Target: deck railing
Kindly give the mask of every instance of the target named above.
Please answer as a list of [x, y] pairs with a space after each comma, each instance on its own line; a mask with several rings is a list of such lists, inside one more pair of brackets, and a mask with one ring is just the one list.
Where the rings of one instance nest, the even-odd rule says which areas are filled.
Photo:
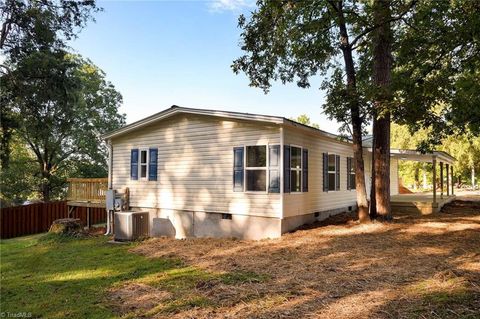
[[108, 178], [70, 178], [66, 180], [69, 182], [67, 194], [67, 200], [70, 201], [86, 202], [99, 203], [105, 202], [105, 194], [108, 188]]

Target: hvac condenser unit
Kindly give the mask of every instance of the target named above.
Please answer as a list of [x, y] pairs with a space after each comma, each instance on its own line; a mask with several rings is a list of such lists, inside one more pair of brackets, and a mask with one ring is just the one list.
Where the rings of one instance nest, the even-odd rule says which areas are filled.
[[135, 240], [142, 237], [149, 237], [149, 216], [148, 212], [140, 212], [124, 211], [122, 212], [115, 212], [114, 225], [114, 240], [121, 241], [126, 241]]

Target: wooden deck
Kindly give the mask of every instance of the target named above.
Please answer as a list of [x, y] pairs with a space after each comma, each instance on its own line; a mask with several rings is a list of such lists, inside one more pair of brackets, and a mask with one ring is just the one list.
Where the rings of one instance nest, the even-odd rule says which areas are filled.
[[105, 195], [108, 188], [108, 178], [69, 178], [68, 181], [67, 203], [69, 206], [92, 207], [105, 207]]
[[106, 192], [108, 188], [108, 178], [69, 178], [68, 180], [67, 202], [68, 212], [68, 217], [74, 216], [78, 207], [86, 207], [86, 226], [89, 228], [91, 224], [91, 217], [90, 219], [91, 208], [106, 208]]
[[398, 213], [419, 213], [423, 215], [439, 212], [444, 205], [450, 202], [457, 197], [454, 195], [440, 197], [440, 194], [437, 194], [436, 203], [433, 203], [433, 194], [419, 193], [421, 194], [405, 194], [395, 195], [391, 196], [392, 211]]

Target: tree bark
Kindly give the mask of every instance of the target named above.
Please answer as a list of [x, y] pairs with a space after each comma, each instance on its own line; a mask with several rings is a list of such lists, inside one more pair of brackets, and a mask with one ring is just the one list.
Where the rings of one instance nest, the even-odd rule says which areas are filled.
[[374, 116], [375, 129], [374, 131], [375, 143], [373, 151], [374, 155], [374, 163], [376, 214], [384, 220], [391, 220], [390, 187], [390, 118], [389, 103], [391, 100], [391, 79], [392, 57], [391, 51], [392, 39], [392, 33], [390, 23], [391, 17], [390, 4], [388, 0], [376, 0], [374, 3], [374, 24], [380, 26], [374, 31], [373, 38], [373, 80], [377, 90], [374, 100], [375, 118]]
[[343, 55], [347, 80], [347, 93], [349, 101], [352, 129], [352, 135], [355, 169], [355, 185], [358, 210], [358, 217], [361, 222], [369, 221], [368, 206], [368, 202], [366, 190], [362, 138], [362, 120], [360, 112], [360, 105], [358, 97], [356, 81], [356, 72], [352, 52], [352, 48], [349, 42], [349, 37], [343, 12], [342, 1], [338, 1], [338, 7], [340, 38], [340, 45]]

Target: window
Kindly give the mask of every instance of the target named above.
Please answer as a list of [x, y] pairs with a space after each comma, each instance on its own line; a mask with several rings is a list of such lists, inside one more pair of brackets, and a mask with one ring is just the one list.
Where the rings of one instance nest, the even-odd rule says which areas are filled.
[[302, 182], [302, 149], [298, 147], [291, 146], [290, 150], [291, 150], [291, 163], [290, 167], [291, 171], [291, 176], [290, 180], [291, 184], [291, 192], [301, 192]]
[[352, 159], [354, 158], [349, 158], [349, 162], [350, 162], [348, 175], [349, 181], [349, 189], [356, 189], [355, 174], [355, 161]]
[[336, 173], [337, 169], [336, 164], [336, 155], [334, 154], [328, 154], [328, 191], [332, 191], [336, 190]]
[[267, 149], [265, 145], [261, 146], [246, 146], [246, 165], [245, 169], [246, 173], [246, 191], [266, 191], [267, 182]]
[[148, 165], [147, 156], [148, 153], [147, 150], [141, 150], [140, 153], [140, 163], [139, 167], [140, 173], [140, 178], [146, 178], [147, 176], [147, 169]]
[[232, 220], [232, 214], [226, 213], [222, 213], [222, 219], [227, 220]]

